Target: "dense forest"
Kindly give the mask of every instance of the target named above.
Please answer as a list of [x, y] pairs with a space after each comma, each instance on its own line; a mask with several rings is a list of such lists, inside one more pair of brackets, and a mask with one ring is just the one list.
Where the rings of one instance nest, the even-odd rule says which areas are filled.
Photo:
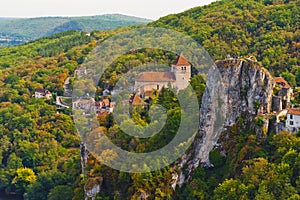
[[237, 0], [231, 1], [224, 0], [215, 2], [207, 6], [192, 9], [180, 14], [167, 16], [150, 24], [150, 26], [156, 26], [173, 29], [182, 32], [186, 33], [191, 36], [196, 40], [216, 59], [222, 59], [228, 54], [241, 56], [245, 56], [249, 54], [256, 56], [259, 62], [274, 75], [278, 75], [283, 72], [299, 73], [298, 69], [300, 57], [299, 58], [300, 33], [299, 29], [300, 21], [300, 12], [299, 1], [287, 0], [289, 1], [279, 0], [263, 0], [239, 1]]
[[[23, 45], [0, 50], [0, 163], [0, 190], [12, 194], [16, 194], [30, 200], [83, 199], [85, 185], [93, 178], [101, 177], [103, 181], [98, 199], [137, 199], [144, 193], [149, 194], [148, 199], [296, 199], [300, 199], [300, 133], [296, 134], [285, 133], [277, 134], [270, 132], [264, 139], [258, 136], [250, 125], [244, 124], [242, 118], [223, 135], [220, 140], [228, 153], [227, 158], [221, 155], [218, 148], [210, 152], [210, 159], [215, 168], [198, 167], [189, 183], [174, 191], [170, 186], [171, 173], [169, 167], [150, 173], [140, 174], [119, 172], [103, 165], [91, 156], [85, 168], [86, 174], [82, 174], [80, 162], [80, 140], [69, 109], [57, 112], [54, 102], [56, 96], [64, 93], [63, 84], [67, 77], [74, 75], [74, 70], [84, 62], [84, 58], [101, 42], [112, 35], [131, 28], [131, 27], [109, 31], [93, 31], [90, 36], [81, 31], [71, 31], [55, 34]], [[222, 0], [203, 7], [194, 8], [183, 13], [164, 17], [148, 26], [169, 28], [188, 34], [204, 46], [216, 60], [223, 59], [227, 54], [243, 56], [250, 54], [255, 55], [259, 62], [275, 76], [280, 75], [287, 79], [292, 86], [300, 86], [300, 30], [300, 2], [291, 0], [274, 1], [266, 0], [235, 1]], [[161, 93], [154, 94], [152, 103], [160, 103], [166, 108], [168, 117], [166, 126], [159, 134], [147, 141], [129, 136], [123, 133], [110, 115], [98, 118], [102, 130], [117, 145], [130, 151], [143, 152], [153, 151], [167, 144], [175, 135], [181, 116], [177, 98], [171, 89], [163, 89]], [[112, 88], [123, 74], [136, 66], [155, 62], [169, 65], [177, 57], [173, 53], [160, 50], [142, 49], [120, 57], [103, 76], [96, 90], [100, 95], [107, 85]], [[191, 78], [191, 84], [197, 92], [197, 96], [200, 103], [205, 86], [205, 77], [198, 75]], [[149, 115], [145, 109], [139, 108], [131, 113], [136, 124], [144, 126], [149, 122]], [[53, 99], [35, 99], [33, 95], [36, 88], [45, 88], [53, 93]], [[130, 128], [132, 124], [128, 123], [124, 125]]]
[[0, 19], [0, 40], [0, 48], [24, 43], [36, 39], [52, 35], [57, 33], [64, 32], [71, 30], [77, 30], [89, 32], [96, 30], [112, 30], [120, 27], [124, 27], [138, 25], [146, 24], [150, 22], [150, 20], [140, 18], [117, 14], [112, 14], [110, 15], [104, 15], [85, 17], [52, 17], [30, 18], [26, 19], [16, 18], [4, 18]]

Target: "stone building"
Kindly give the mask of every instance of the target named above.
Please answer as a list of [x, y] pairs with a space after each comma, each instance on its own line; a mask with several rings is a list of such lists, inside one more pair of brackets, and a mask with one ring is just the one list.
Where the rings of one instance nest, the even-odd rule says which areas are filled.
[[72, 103], [73, 109], [78, 110], [82, 110], [88, 112], [92, 112], [95, 108], [95, 100], [92, 98], [88, 99], [78, 99]]
[[274, 79], [275, 83], [275, 87], [273, 91], [274, 94], [272, 100], [272, 110], [277, 112], [282, 110], [290, 108], [291, 104], [291, 100], [293, 93], [292, 87], [288, 84], [288, 82], [281, 77], [275, 77]]
[[51, 99], [52, 97], [52, 93], [48, 90], [43, 89], [39, 88], [35, 90], [35, 98], [37, 99], [44, 98]]
[[300, 127], [300, 108], [289, 108], [287, 114], [286, 127], [288, 131], [294, 133], [294, 132], [298, 132]]
[[75, 101], [74, 101], [72, 105], [74, 110], [81, 110], [88, 113], [92, 113], [95, 112], [97, 116], [105, 115], [113, 112], [115, 106], [115, 102], [111, 102], [109, 99], [105, 99], [101, 101], [96, 101], [92, 98], [88, 99], [78, 99]]
[[140, 73], [135, 81], [135, 91], [143, 97], [148, 96], [150, 95], [153, 90], [157, 90], [160, 91], [164, 86], [165, 88], [170, 87], [170, 86], [178, 91], [184, 89], [189, 85], [189, 81], [191, 77], [191, 65], [188, 61], [183, 55], [184, 54], [180, 54], [177, 58], [175, 62], [171, 65], [171, 71], [169, 72], [144, 72]]

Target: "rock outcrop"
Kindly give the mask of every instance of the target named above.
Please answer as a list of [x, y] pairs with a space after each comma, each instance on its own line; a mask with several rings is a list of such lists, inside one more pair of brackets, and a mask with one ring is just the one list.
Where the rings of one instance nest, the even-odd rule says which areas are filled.
[[80, 145], [80, 152], [81, 162], [81, 166], [82, 174], [85, 175], [85, 167], [88, 159], [90, 155], [90, 154], [85, 144], [82, 142]]
[[[274, 86], [274, 80], [267, 70], [260, 66], [254, 61], [248, 59], [234, 58], [230, 58], [225, 60], [217, 62], [216, 65], [211, 68], [207, 78], [207, 86], [202, 99], [200, 123], [200, 130], [195, 139], [192, 146], [182, 158], [178, 164], [179, 172], [179, 176], [176, 183], [180, 186], [190, 178], [190, 174], [201, 164], [210, 167], [209, 152], [216, 146], [221, 133], [229, 126], [236, 124], [239, 118], [243, 116], [247, 116], [247, 120], [250, 122], [258, 115], [270, 114], [272, 102], [272, 93]], [[267, 122], [263, 125], [268, 126]], [[268, 127], [262, 127], [265, 129]]]
[[100, 193], [102, 182], [103, 184], [103, 178], [101, 177], [97, 177], [93, 178], [89, 178], [86, 183], [84, 187], [85, 196], [85, 200], [88, 200], [90, 198], [93, 200], [97, 197], [95, 196]]
[[84, 192], [85, 200], [91, 199], [94, 200], [99, 192], [100, 194], [102, 184], [103, 182], [103, 178], [101, 177], [89, 177], [85, 170], [86, 165], [91, 154], [90, 153], [86, 146], [86, 144], [82, 143], [81, 142], [80, 147], [81, 163], [82, 173], [87, 179], [87, 180], [84, 187]]

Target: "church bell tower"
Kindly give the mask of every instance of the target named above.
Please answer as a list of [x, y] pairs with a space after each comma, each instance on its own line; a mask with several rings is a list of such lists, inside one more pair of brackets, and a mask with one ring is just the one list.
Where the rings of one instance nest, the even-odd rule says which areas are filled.
[[186, 88], [188, 86], [191, 76], [191, 65], [187, 59], [182, 55], [184, 54], [180, 54], [172, 65], [171, 71], [173, 72], [176, 78], [176, 85], [179, 90]]

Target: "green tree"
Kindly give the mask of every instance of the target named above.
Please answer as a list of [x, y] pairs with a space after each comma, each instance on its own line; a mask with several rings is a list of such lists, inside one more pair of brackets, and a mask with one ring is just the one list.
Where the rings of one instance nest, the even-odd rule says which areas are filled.
[[16, 176], [13, 178], [12, 183], [15, 187], [18, 194], [23, 194], [29, 185], [33, 184], [36, 180], [36, 176], [32, 169], [28, 168], [18, 168], [16, 172]]
[[227, 179], [217, 187], [214, 191], [214, 199], [219, 200], [225, 200], [229, 199], [234, 200], [244, 200], [248, 199], [248, 188], [239, 180], [229, 179], [229, 180]]
[[60, 199], [68, 200], [72, 200], [73, 195], [73, 191], [71, 187], [67, 186], [57, 186], [50, 190], [50, 191], [48, 195], [48, 200], [62, 200]]
[[21, 168], [23, 168], [22, 159], [18, 157], [15, 153], [12, 153], [9, 157], [7, 163], [7, 168], [10, 169], [16, 169], [14, 170]]
[[289, 72], [283, 72], [279, 75], [282, 77], [292, 86], [293, 86], [293, 87], [297, 85], [296, 80], [296, 76], [293, 74]]

